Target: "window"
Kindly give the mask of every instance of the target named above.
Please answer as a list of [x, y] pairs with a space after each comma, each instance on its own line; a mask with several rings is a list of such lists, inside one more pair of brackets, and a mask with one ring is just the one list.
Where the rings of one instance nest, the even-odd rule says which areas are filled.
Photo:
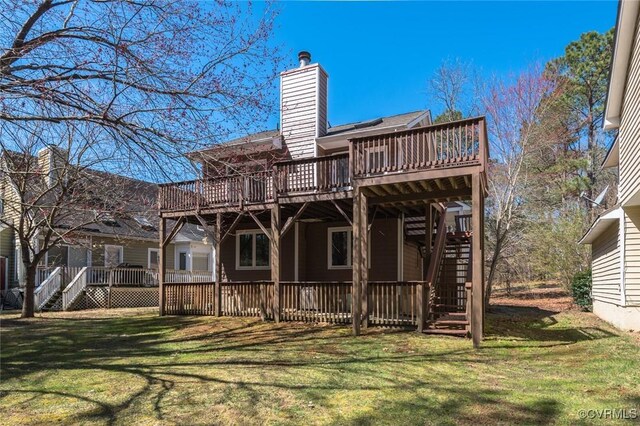
[[105, 245], [105, 249], [104, 266], [112, 268], [117, 266], [123, 262], [123, 247], [114, 245]]
[[0, 216], [4, 215], [4, 199], [0, 198]]
[[328, 269], [340, 269], [351, 268], [352, 264], [352, 229], [349, 227], [342, 227], [338, 228], [328, 228]]
[[157, 270], [159, 267], [159, 249], [155, 249], [149, 248], [148, 251], [148, 268]]
[[270, 242], [267, 235], [259, 231], [238, 231], [236, 241], [236, 269], [269, 269], [270, 265]]
[[206, 253], [192, 253], [192, 271], [209, 271], [209, 255]]
[[178, 266], [178, 270], [185, 271], [187, 270], [187, 252], [179, 252], [178, 260], [179, 262]]

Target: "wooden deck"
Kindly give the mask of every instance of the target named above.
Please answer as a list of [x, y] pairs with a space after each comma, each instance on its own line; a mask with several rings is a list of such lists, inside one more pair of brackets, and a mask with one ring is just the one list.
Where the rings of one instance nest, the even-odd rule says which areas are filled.
[[484, 174], [488, 153], [485, 119], [481, 117], [402, 131], [351, 139], [348, 153], [278, 162], [269, 170], [204, 179], [193, 180], [159, 185], [159, 207], [163, 217], [178, 217], [192, 212], [209, 213], [267, 209], [277, 203], [282, 204], [349, 199], [353, 197], [353, 190], [357, 185], [370, 199], [369, 204], [395, 203], [430, 200], [435, 202], [460, 199], [471, 196], [471, 176], [477, 173]]

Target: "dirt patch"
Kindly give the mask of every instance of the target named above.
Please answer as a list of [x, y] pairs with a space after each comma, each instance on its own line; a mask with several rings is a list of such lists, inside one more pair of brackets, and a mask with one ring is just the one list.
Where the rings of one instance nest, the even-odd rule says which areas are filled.
[[529, 307], [554, 312], [562, 312], [570, 310], [579, 310], [568, 293], [563, 288], [556, 284], [545, 283], [541, 283], [537, 285], [524, 285], [512, 289], [511, 294], [507, 294], [504, 290], [497, 290], [491, 300], [491, 306], [495, 308], [502, 306], [512, 306]]

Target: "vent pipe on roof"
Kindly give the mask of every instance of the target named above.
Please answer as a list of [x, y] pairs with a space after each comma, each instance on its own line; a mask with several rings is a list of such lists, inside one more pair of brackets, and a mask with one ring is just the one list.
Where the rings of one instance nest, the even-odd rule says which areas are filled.
[[298, 53], [298, 58], [300, 62], [300, 67], [308, 66], [311, 60], [311, 54], [306, 51], [302, 51]]

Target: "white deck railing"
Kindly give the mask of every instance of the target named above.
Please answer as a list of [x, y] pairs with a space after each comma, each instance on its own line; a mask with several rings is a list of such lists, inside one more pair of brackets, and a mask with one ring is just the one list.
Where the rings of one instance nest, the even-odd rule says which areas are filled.
[[62, 267], [57, 267], [47, 277], [34, 291], [34, 304], [37, 310], [40, 310], [49, 300], [55, 293], [61, 289], [62, 277]]
[[70, 306], [74, 303], [81, 294], [83, 294], [85, 288], [87, 284], [87, 273], [88, 267], [83, 267], [78, 273], [65, 288], [62, 294], [62, 310], [68, 310]]
[[213, 281], [213, 273], [208, 271], [195, 271], [173, 270], [167, 270], [165, 276], [165, 282], [170, 283], [190, 283], [209, 282]]

